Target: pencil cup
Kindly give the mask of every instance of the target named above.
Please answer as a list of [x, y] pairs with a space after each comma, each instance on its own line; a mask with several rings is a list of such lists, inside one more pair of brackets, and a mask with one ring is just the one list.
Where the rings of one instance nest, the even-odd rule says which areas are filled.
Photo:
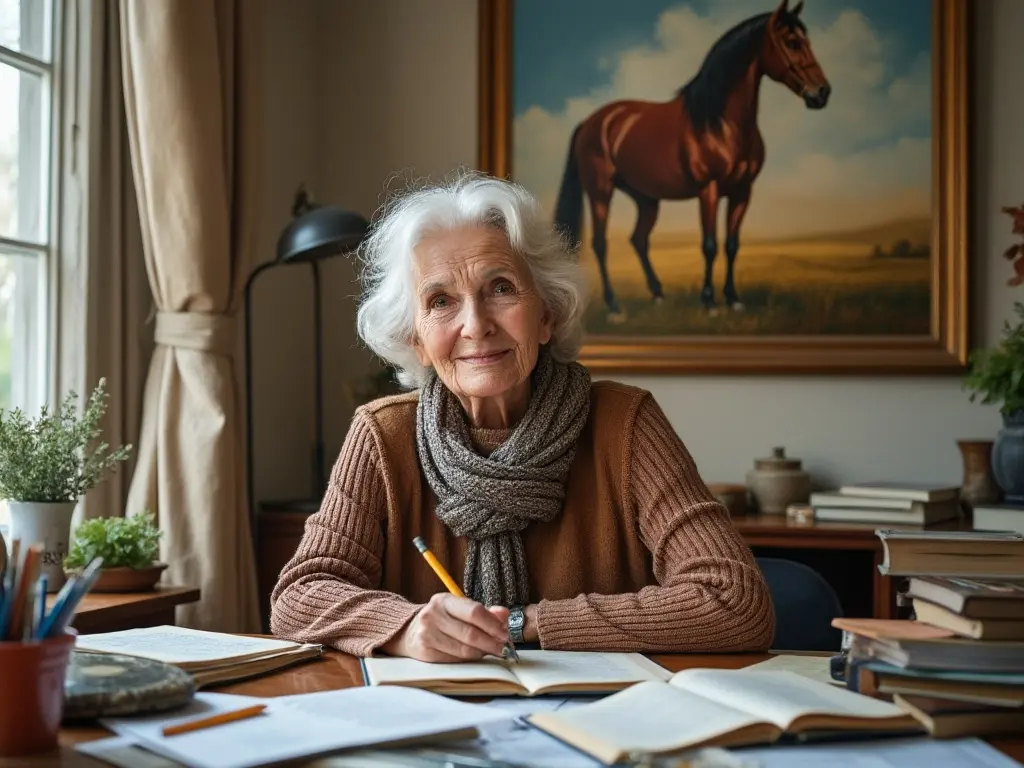
[[77, 633], [71, 628], [62, 635], [42, 640], [20, 642], [8, 641], [0, 643], [0, 758], [42, 753], [56, 749], [63, 710], [66, 671]]

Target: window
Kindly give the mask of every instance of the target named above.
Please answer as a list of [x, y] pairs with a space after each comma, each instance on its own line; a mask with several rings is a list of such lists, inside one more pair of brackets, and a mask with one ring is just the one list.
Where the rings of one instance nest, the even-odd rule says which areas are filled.
[[[56, 103], [53, 51], [58, 50], [56, 12], [62, 0], [0, 0], [0, 408], [18, 407], [33, 417], [46, 401], [51, 343], [50, 288], [54, 273], [53, 240], [55, 203], [54, 154], [58, 127], [54, 118]], [[0, 526], [7, 523], [7, 506], [0, 501]]]

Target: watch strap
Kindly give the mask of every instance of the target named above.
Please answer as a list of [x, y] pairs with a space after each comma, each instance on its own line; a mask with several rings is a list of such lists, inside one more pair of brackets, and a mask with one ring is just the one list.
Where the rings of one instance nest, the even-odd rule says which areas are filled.
[[523, 632], [525, 624], [525, 615], [522, 606], [518, 605], [510, 606], [508, 624], [509, 638], [513, 643], [518, 644], [524, 642], [524, 637]]

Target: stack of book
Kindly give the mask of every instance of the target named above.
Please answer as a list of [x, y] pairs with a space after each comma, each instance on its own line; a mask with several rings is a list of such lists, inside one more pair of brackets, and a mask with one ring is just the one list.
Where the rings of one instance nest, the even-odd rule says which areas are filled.
[[836, 619], [833, 624], [851, 635], [847, 658], [848, 686], [863, 693], [889, 699], [919, 720], [934, 736], [943, 737], [1024, 732], [1024, 534], [1004, 533], [878, 529], [883, 548], [882, 573], [907, 579], [905, 595], [913, 609], [911, 620]]
[[272, 672], [322, 655], [322, 646], [318, 644], [299, 643], [280, 639], [227, 634], [170, 625], [83, 635], [76, 638], [75, 650], [81, 653], [105, 653], [147, 658], [179, 667], [192, 676], [198, 689], [241, 680]]
[[878, 481], [843, 486], [836, 490], [812, 493], [809, 499], [817, 521], [927, 526], [956, 519], [960, 516], [959, 486], [940, 484], [889, 482]]

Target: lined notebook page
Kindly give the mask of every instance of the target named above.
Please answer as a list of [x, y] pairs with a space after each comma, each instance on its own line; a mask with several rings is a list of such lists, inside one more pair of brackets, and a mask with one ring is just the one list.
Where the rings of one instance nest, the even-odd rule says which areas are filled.
[[283, 640], [240, 636], [167, 625], [161, 626], [79, 636], [76, 640], [75, 650], [115, 653], [133, 656], [140, 656], [177, 665], [204, 664], [210, 662], [243, 659], [254, 655], [298, 649], [302, 644]]
[[504, 667], [504, 662], [496, 658], [489, 661], [457, 663], [430, 663], [404, 657], [377, 657], [364, 660], [371, 683], [377, 684], [439, 681], [448, 680], [460, 681], [485, 680], [502, 680], [519, 687], [519, 683], [514, 674]]
[[510, 669], [526, 688], [532, 692], [547, 686], [570, 684], [612, 684], [670, 679], [671, 673], [639, 654], [534, 650], [519, 651], [520, 663], [512, 665]]

